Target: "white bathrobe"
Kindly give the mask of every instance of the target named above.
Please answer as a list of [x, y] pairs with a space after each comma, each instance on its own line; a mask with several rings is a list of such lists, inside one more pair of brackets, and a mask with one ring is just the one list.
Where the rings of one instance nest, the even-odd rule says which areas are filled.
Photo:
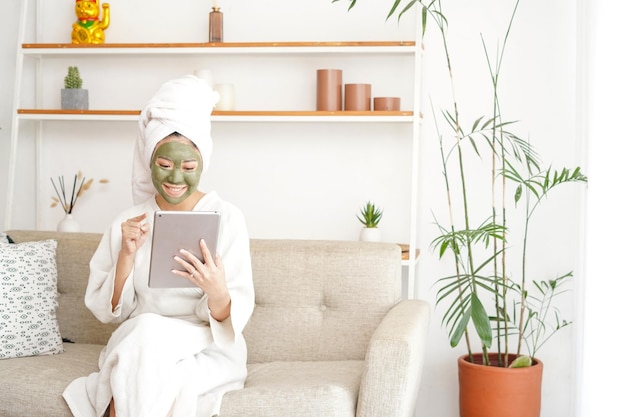
[[241, 211], [212, 192], [204, 196], [193, 209], [203, 211], [216, 210], [222, 213], [218, 247], [218, 252], [224, 264], [227, 283], [232, 301], [230, 318], [219, 323], [210, 316], [206, 295], [198, 288], [170, 289], [149, 289], [148, 281], [151, 235], [137, 252], [133, 271], [126, 281], [119, 306], [112, 313], [111, 304], [117, 256], [121, 247], [121, 222], [146, 212], [152, 229], [153, 214], [158, 208], [153, 198], [120, 214], [105, 233], [99, 246], [90, 263], [91, 271], [85, 299], [86, 305], [101, 322], [122, 323], [112, 336], [99, 358], [100, 371], [73, 381], [66, 389], [63, 395], [75, 417], [102, 417], [113, 396], [118, 417], [162, 417], [171, 412], [174, 417], [211, 416], [218, 413], [223, 393], [229, 390], [241, 388], [245, 380], [247, 352], [242, 332], [254, 309], [254, 296], [247, 229]]

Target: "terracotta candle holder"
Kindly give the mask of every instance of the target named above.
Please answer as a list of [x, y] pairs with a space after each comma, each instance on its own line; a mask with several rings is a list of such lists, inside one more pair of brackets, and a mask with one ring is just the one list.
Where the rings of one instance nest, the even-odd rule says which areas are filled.
[[400, 97], [375, 97], [373, 100], [374, 111], [400, 111]]
[[371, 84], [345, 84], [345, 96], [344, 109], [347, 111], [371, 111]]
[[317, 72], [317, 100], [316, 109], [319, 111], [342, 111], [342, 70], [338, 69], [319, 69]]
[[219, 7], [214, 6], [209, 14], [209, 42], [223, 42], [223, 13], [221, 12]]

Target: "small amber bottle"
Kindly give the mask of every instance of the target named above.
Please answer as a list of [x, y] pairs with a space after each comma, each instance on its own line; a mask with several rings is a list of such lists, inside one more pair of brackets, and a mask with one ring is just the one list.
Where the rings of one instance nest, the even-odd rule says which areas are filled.
[[209, 42], [223, 42], [223, 14], [218, 7], [213, 7], [212, 10], [209, 14]]

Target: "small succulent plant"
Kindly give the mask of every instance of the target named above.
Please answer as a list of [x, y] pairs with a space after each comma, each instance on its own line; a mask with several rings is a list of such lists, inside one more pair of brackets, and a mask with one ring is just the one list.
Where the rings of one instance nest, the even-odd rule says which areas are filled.
[[75, 66], [69, 66], [68, 69], [68, 73], [64, 80], [65, 88], [68, 89], [78, 89], [82, 88], [83, 81], [80, 75], [78, 68]]
[[365, 205], [361, 210], [360, 215], [361, 216], [357, 215], [358, 220], [367, 228], [376, 228], [382, 217], [383, 211], [375, 206], [375, 204], [369, 201]]

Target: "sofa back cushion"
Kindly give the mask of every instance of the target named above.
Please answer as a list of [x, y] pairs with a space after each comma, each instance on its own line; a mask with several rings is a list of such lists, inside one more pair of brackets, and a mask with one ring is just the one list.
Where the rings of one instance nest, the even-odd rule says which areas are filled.
[[89, 275], [89, 262], [99, 243], [102, 235], [94, 233], [71, 233], [48, 231], [11, 230], [6, 232], [16, 243], [22, 242], [54, 239], [58, 240], [57, 249], [57, 285], [59, 306], [57, 312], [57, 318], [61, 335], [64, 338], [79, 343], [106, 344], [112, 332], [116, 326], [110, 324], [106, 325], [99, 322], [85, 306], [84, 298]]
[[253, 315], [244, 332], [248, 346], [248, 358], [250, 363], [273, 361], [316, 360], [363, 360], [370, 337], [386, 313], [399, 301], [401, 294], [401, 250], [396, 244], [345, 241], [281, 240], [251, 240], [253, 277], [256, 295], [256, 305]]
[[[267, 240], [251, 239], [251, 250], [253, 274], [256, 297], [255, 310], [244, 332], [248, 344], [249, 362], [254, 363], [279, 360], [363, 360], [370, 337], [384, 316], [401, 297], [401, 250], [396, 244], [343, 241], [285, 240]], [[84, 299], [89, 273], [89, 262], [103, 235], [95, 233], [69, 233], [49, 231], [12, 230], [6, 233], [17, 242], [56, 239], [59, 303], [57, 314], [61, 336], [79, 343], [106, 344], [116, 326], [99, 322], [85, 306]]]

